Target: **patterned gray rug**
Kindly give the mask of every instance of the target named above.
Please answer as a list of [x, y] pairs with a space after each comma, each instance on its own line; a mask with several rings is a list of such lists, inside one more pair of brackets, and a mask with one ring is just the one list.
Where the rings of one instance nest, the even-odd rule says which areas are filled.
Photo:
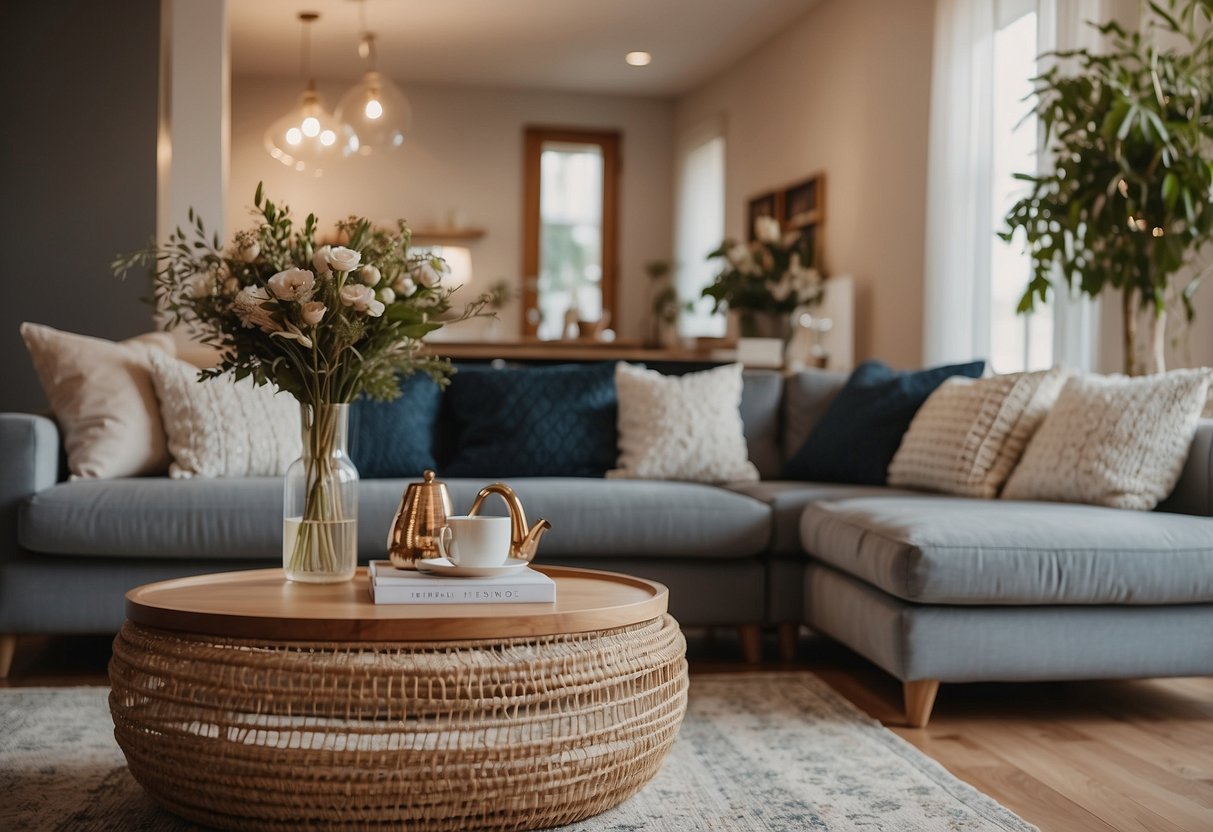
[[[688, 714], [673, 749], [655, 780], [623, 805], [593, 819], [565, 828], [571, 832], [683, 832], [701, 830], [748, 832], [820, 830], [886, 830], [890, 832], [964, 832], [971, 829], [1028, 832], [1035, 828], [965, 783], [860, 712], [810, 673], [692, 675]], [[157, 807], [131, 778], [113, 736], [106, 698], [109, 690], [101, 688], [0, 689], [0, 829], [26, 830], [179, 832], [196, 828]]]

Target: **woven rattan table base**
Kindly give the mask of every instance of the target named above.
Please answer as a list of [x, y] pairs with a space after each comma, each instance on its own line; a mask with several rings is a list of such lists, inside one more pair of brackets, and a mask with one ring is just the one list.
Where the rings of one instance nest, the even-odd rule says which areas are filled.
[[165, 808], [196, 822], [227, 829], [396, 828], [423, 830], [526, 829], [561, 825], [597, 814], [623, 801], [652, 778], [675, 738], [686, 708], [685, 641], [669, 615], [636, 625], [593, 633], [480, 641], [387, 643], [277, 643], [181, 634], [127, 623], [115, 640], [110, 672], [115, 736], [137, 781]]

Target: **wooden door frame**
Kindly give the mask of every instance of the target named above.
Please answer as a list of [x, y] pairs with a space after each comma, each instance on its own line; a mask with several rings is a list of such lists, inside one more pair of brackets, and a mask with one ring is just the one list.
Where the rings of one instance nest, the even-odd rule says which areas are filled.
[[617, 329], [618, 263], [618, 189], [619, 185], [621, 132], [617, 130], [598, 130], [537, 126], [527, 126], [524, 131], [524, 176], [522, 292], [522, 332], [525, 338], [535, 338], [538, 325], [530, 321], [528, 311], [538, 308], [538, 287], [541, 219], [540, 214], [540, 158], [544, 142], [562, 142], [597, 145], [601, 148], [603, 159], [602, 254], [602, 273], [601, 284], [603, 312], [611, 314], [611, 325]]

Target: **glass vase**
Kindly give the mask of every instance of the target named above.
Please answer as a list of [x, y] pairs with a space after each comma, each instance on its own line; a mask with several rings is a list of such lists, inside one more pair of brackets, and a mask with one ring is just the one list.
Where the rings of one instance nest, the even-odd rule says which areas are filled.
[[357, 498], [359, 475], [348, 455], [348, 404], [324, 404], [313, 407], [304, 403], [301, 407], [303, 453], [286, 472], [284, 490], [283, 565], [288, 580], [315, 583], [334, 583], [352, 579], [357, 565]]

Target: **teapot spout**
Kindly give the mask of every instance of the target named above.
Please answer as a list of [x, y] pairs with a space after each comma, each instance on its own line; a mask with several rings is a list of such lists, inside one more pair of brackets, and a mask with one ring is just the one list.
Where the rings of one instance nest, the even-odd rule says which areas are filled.
[[532, 561], [536, 553], [540, 539], [551, 527], [550, 522], [541, 518], [530, 528], [522, 539], [517, 545], [514, 556], [522, 560]]

